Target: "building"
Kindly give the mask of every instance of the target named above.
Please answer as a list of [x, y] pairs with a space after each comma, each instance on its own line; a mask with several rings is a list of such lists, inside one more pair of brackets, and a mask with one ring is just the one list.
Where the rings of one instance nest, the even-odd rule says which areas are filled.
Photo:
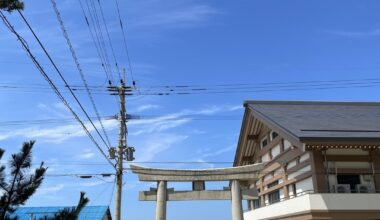
[[248, 202], [248, 209], [244, 214], [245, 220], [269, 219], [362, 219], [380, 219], [380, 103], [356, 102], [320, 102], [298, 101], [248, 101], [244, 104], [245, 112], [234, 162], [234, 166], [238, 166], [262, 162], [266, 163], [264, 168], [257, 181], [247, 181], [240, 184], [244, 188], [257, 188], [259, 198]]
[[[72, 208], [70, 207], [20, 207], [15, 210], [15, 212], [9, 217], [13, 218], [17, 216], [19, 220], [38, 220], [43, 219], [47, 216], [47, 219], [54, 217], [54, 214], [65, 208]], [[78, 220], [112, 220], [111, 214], [108, 206], [85, 206], [81, 211], [79, 215]]]

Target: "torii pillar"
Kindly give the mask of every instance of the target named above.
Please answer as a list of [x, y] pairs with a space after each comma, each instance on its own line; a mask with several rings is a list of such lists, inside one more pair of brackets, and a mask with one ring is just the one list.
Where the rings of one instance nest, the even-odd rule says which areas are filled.
[[[181, 170], [159, 169], [147, 168], [134, 165], [130, 165], [133, 172], [137, 174], [140, 181], [157, 182], [157, 189], [152, 187], [150, 191], [143, 191], [139, 193], [139, 199], [145, 201], [156, 201], [156, 216], [155, 220], [166, 220], [166, 205], [167, 201], [200, 200], [231, 200], [232, 220], [244, 220], [242, 205], [242, 199], [257, 199], [257, 195], [258, 193], [256, 189], [241, 189], [240, 184], [240, 180], [249, 180], [253, 181], [257, 180], [258, 173], [263, 169], [264, 165], [262, 163], [238, 167], [196, 170]], [[193, 189], [186, 191], [174, 191], [174, 189], [167, 189], [167, 181], [178, 182], [193, 182]], [[222, 190], [205, 190], [205, 181], [230, 181], [230, 186]]]
[[166, 220], [166, 212], [167, 194], [167, 185], [166, 181], [159, 181], [157, 185], [157, 193], [156, 212], [156, 216], [155, 220]]

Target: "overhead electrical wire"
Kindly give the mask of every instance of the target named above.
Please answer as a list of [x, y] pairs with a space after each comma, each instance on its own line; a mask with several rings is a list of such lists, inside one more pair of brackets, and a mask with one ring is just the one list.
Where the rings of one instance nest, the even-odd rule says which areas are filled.
[[94, 32], [92, 29], [90, 25], [90, 22], [87, 16], [83, 5], [82, 0], [78, 0], [79, 3], [88, 28], [92, 39], [94, 44], [99, 58], [101, 62], [102, 67], [109, 81], [113, 82], [114, 81], [113, 77], [112, 70], [109, 69], [109, 65], [108, 65], [103, 53], [104, 50], [101, 45], [97, 30], [95, 26], [95, 23], [93, 18], [89, 7], [87, 7], [89, 11], [89, 13], [92, 23], [94, 26]]
[[76, 67], [80, 75], [82, 81], [95, 113], [102, 129], [105, 138], [108, 144], [108, 148], [111, 148], [111, 143], [102, 121], [100, 117], [100, 115], [95, 103], [94, 99], [90, 90], [85, 76], [81, 67], [75, 51], [73, 47], [70, 39], [66, 29], [62, 18], [59, 11], [55, 0], [51, 0], [54, 10], [62, 31], [67, 44], [68, 44], [72, 57], [76, 65]]
[[[157, 119], [164, 121], [168, 121], [185, 119], [198, 120], [217, 120], [215, 121], [224, 120], [241, 120], [241, 116], [237, 115], [198, 115], [194, 114], [182, 115], [178, 117], [169, 118], [165, 118], [169, 114], [163, 115], [139, 115], [139, 117], [133, 118], [128, 119], [128, 121], [142, 120]], [[34, 125], [57, 124], [76, 122], [75, 118], [64, 118], [58, 119], [48, 118], [50, 119], [21, 120], [0, 121], [0, 126], [15, 126]], [[117, 115], [113, 116], [100, 116], [104, 120], [117, 120]], [[92, 117], [92, 119], [96, 119], [96, 117]]]
[[[110, 189], [110, 186], [109, 184], [112, 183], [113, 185], [112, 184], [111, 186], [112, 188], [111, 193], [113, 194], [113, 186], [115, 184], [115, 181], [111, 182], [106, 182], [102, 183], [105, 184], [104, 188], [102, 190], [98, 191], [97, 195], [94, 197], [95, 198], [90, 200], [90, 204], [95, 204], [96, 202], [103, 194], [105, 192], [109, 189]], [[112, 196], [111, 194], [110, 197]]]
[[107, 64], [109, 69], [111, 72], [112, 74], [112, 69], [110, 64], [109, 59], [108, 53], [106, 47], [102, 29], [100, 23], [100, 21], [97, 10], [93, 1], [94, 0], [85, 0], [86, 5], [88, 9], [91, 19], [93, 22], [94, 28], [97, 33], [98, 33], [98, 37], [100, 38], [99, 42], [103, 51], [104, 56], [106, 60], [106, 64]]
[[101, 15], [102, 20], [105, 27], [106, 32], [109, 44], [111, 49], [111, 53], [112, 53], [116, 68], [119, 75], [119, 79], [122, 79], [121, 73], [118, 64], [115, 53], [114, 49], [110, 35], [108, 28], [108, 26], [106, 22], [104, 14], [102, 4], [101, 6], [100, 0], [97, 1], [100, 9]]
[[127, 59], [129, 67], [129, 73], [130, 73], [133, 85], [139, 92], [140, 94], [139, 87], [136, 86], [136, 82], [133, 75], [133, 71], [130, 57], [129, 50], [128, 46], [125, 32], [123, 24], [121, 17], [120, 9], [119, 5], [118, 0], [115, 0], [117, 10], [119, 21], [120, 26], [123, 38], [123, 41], [127, 57]]
[[[88, 136], [95, 145], [97, 148], [110, 164], [113, 168], [115, 168], [113, 163], [109, 160], [107, 156], [102, 149], [95, 139], [89, 131], [86, 126], [62, 95], [58, 89], [50, 78], [46, 73], [35, 57], [30, 50], [29, 47], [26, 42], [18, 33], [13, 27], [5, 15], [0, 11], [0, 15], [2, 20], [5, 25], [17, 38], [20, 42], [22, 46], [26, 51], [28, 55], [44, 78], [49, 84], [55, 93], [62, 102], [69, 110], [80, 124]], [[20, 15], [23, 17], [22, 13], [19, 11]], [[23, 20], [28, 24], [26, 20], [27, 19]]]
[[[58, 124], [75, 122], [77, 120], [74, 118], [66, 118], [56, 119], [51, 118], [49, 119], [43, 119], [29, 120], [16, 120], [4, 121], [0, 121], [0, 127], [3, 126], [14, 126], [23, 125], [21, 126], [28, 125], [35, 125], [54, 124]], [[115, 119], [115, 116], [109, 116], [105, 117], [101, 117], [105, 120], [110, 120]], [[92, 119], [96, 119], [96, 117], [91, 117]], [[82, 120], [85, 121], [89, 121], [87, 120]]]
[[105, 145], [108, 147], [107, 143], [104, 139], [95, 125], [79, 100], [71, 88], [61, 72], [58, 68], [57, 66], [38, 37], [25, 17], [19, 9], [18, 12], [27, 26], [40, 46], [58, 74], [60, 78], [63, 82], [65, 86], [68, 90], [82, 111], [85, 115], [88, 120]]
[[[250, 84], [239, 84], [211, 85], [205, 85], [203, 88], [199, 85], [193, 86], [191, 85], [187, 86], [183, 85], [177, 86], [163, 86], [154, 90], [150, 87], [141, 88], [142, 94], [134, 93], [131, 94], [135, 96], [143, 95], [179, 95], [202, 94], [212, 94], [241, 93], [283, 91], [311, 90], [330, 89], [353, 88], [380, 86], [380, 79], [376, 78], [372, 79], [357, 79], [347, 80], [313, 81], [285, 82], [274, 82]], [[26, 92], [32, 92], [46, 89], [48, 88], [36, 85], [26, 86], [21, 86], [17, 84], [12, 84], [0, 83], [0, 90], [7, 90], [11, 91], [16, 90]], [[89, 86], [90, 90], [95, 94], [110, 94], [105, 89], [95, 86]], [[80, 92], [86, 89], [80, 86], [72, 86], [73, 90]]]

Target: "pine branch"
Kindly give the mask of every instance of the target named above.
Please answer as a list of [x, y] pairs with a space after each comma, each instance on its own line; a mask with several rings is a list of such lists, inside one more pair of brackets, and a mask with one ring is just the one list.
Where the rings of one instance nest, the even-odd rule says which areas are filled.
[[24, 3], [22, 1], [18, 0], [0, 0], [0, 10], [4, 10], [10, 12], [11, 12], [15, 10], [23, 10], [24, 8]]
[[[0, 219], [5, 219], [7, 214], [12, 213], [18, 206], [22, 205], [33, 195], [44, 179], [44, 175], [47, 169], [43, 166], [43, 162], [36, 170], [35, 168], [34, 174], [30, 174], [29, 170], [31, 166], [32, 158], [32, 149], [35, 141], [30, 141], [24, 143], [19, 153], [15, 154], [12, 154], [11, 159], [9, 162], [10, 166], [10, 173], [11, 178], [8, 184], [6, 181], [5, 176], [5, 166], [0, 167], [0, 187], [4, 190], [3, 194], [0, 198]], [[3, 155], [4, 151], [0, 149], [0, 159], [2, 155]]]

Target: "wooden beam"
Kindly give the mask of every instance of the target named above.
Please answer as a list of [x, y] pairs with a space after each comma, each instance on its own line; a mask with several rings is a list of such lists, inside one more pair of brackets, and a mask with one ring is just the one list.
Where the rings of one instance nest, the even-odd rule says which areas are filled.
[[370, 162], [371, 160], [370, 156], [368, 155], [327, 155], [326, 157], [327, 161], [360, 161], [365, 161]]

